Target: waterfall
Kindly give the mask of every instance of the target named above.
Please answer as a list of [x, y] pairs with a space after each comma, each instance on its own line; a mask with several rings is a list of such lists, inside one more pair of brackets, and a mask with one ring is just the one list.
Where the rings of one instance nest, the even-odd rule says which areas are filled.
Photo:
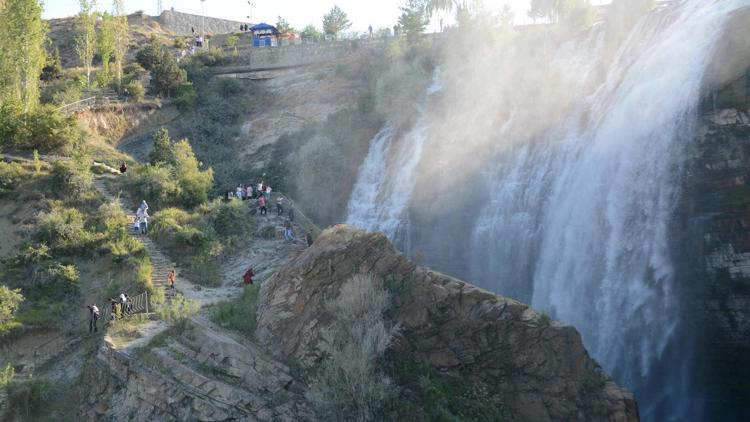
[[[404, 232], [403, 227], [405, 215], [415, 182], [414, 174], [420, 162], [424, 145], [427, 139], [426, 104], [418, 104], [418, 111], [420, 116], [414, 127], [403, 136], [396, 145], [393, 145], [394, 129], [390, 123], [386, 124], [373, 139], [367, 155], [359, 170], [358, 175], [347, 209], [347, 218], [346, 223], [367, 230], [384, 232], [390, 239], [395, 240]], [[425, 101], [442, 88], [439, 67], [434, 74], [432, 82], [427, 89]]]
[[[466, 240], [456, 239], [455, 232], [412, 222], [409, 232], [438, 232], [424, 249], [443, 253], [440, 259], [429, 264], [441, 269], [446, 257], [456, 257], [450, 268], [453, 273], [494, 291], [522, 300], [579, 330], [589, 351], [618, 382], [635, 390], [645, 420], [687, 420], [695, 418], [699, 403], [690, 377], [691, 365], [688, 350], [679, 350], [679, 338], [692, 335], [680, 322], [684, 313], [673, 248], [673, 219], [679, 203], [685, 163], [689, 155], [704, 74], [730, 13], [749, 4], [750, 0], [687, 0], [662, 7], [640, 19], [614, 50], [603, 41], [606, 28], [594, 27], [588, 39], [564, 43], [549, 61], [550, 74], [565, 76], [568, 99], [563, 117], [538, 134], [524, 136], [525, 126], [539, 118], [537, 109], [496, 110], [492, 142], [460, 144], [483, 164], [472, 183], [486, 201], [468, 219], [446, 222], [455, 226], [470, 220]], [[477, 117], [464, 115], [457, 105], [456, 114], [444, 113], [447, 123], [422, 106], [416, 125], [397, 140], [395, 127], [386, 126], [373, 141], [349, 204], [348, 222], [367, 229], [383, 231], [403, 246], [411, 241], [402, 228], [410, 218], [410, 196], [443, 184], [440, 180], [413, 181], [418, 168], [429, 168], [431, 156], [445, 140], [431, 126], [469, 128], [477, 122]], [[493, 103], [493, 91], [471, 92], [477, 107], [513, 103]], [[454, 214], [445, 213], [435, 220], [449, 220]], [[678, 349], [673, 356], [665, 356], [667, 349]], [[414, 242], [426, 242], [426, 236], [416, 236]]]

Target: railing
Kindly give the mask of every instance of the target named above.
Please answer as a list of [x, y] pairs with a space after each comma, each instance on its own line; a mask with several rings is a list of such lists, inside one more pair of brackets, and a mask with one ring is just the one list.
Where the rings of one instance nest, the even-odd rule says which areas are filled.
[[[68, 350], [72, 346], [96, 334], [87, 332], [88, 329], [89, 317], [75, 321], [73, 327], [79, 327], [74, 331], [84, 330], [84, 334], [80, 334], [72, 339], [66, 341], [72, 330], [66, 330], [62, 332], [36, 347], [33, 351], [34, 370]], [[128, 310], [121, 313], [122, 317], [142, 313], [149, 314], [148, 291], [134, 297], [130, 297]], [[113, 321], [111, 306], [109, 304], [100, 306], [100, 314], [99, 321], [104, 329], [109, 323]], [[61, 346], [56, 348], [52, 347], [57, 342], [63, 343]]]
[[58, 110], [68, 114], [77, 112], [91, 107], [96, 104], [96, 97], [92, 96], [75, 102], [73, 103], [67, 104], [58, 108]]

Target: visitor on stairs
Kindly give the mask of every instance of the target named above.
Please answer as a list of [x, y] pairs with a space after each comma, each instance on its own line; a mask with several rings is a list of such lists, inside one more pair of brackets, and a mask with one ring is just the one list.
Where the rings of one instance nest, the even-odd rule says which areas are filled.
[[258, 199], [258, 205], [260, 209], [260, 215], [264, 215], [265, 213], [267, 216], [266, 201], [266, 200], [264, 196], [262, 195], [260, 195]]
[[141, 208], [144, 212], [148, 210], [149, 207], [145, 200], [142, 200], [142, 202], [139, 208], [140, 210]]
[[115, 320], [118, 313], [118, 305], [117, 301], [113, 298], [109, 298], [108, 301], [111, 307], [111, 311], [110, 320]]
[[279, 197], [276, 202], [277, 212], [277, 216], [280, 217], [282, 216], [284, 211], [282, 201], [283, 201], [281, 197]]
[[287, 241], [291, 241], [295, 240], [295, 238], [293, 234], [292, 224], [290, 220], [286, 218], [284, 226], [285, 230], [284, 232], [284, 236]]
[[253, 284], [253, 278], [255, 274], [254, 275], [253, 269], [254, 268], [250, 267], [243, 276], [243, 281], [244, 285]]
[[148, 217], [149, 217], [148, 213], [144, 211], [142, 216], [140, 219], [140, 230], [141, 234], [147, 234], [148, 230]]
[[136, 234], [137, 233], [140, 231], [140, 220], [139, 216], [135, 216], [133, 223], [133, 230]]
[[175, 269], [172, 269], [168, 274], [168, 282], [170, 286], [170, 289], [174, 290], [174, 287], [176, 279], [176, 273]]
[[94, 304], [90, 304], [88, 308], [90, 312], [89, 331], [90, 333], [98, 331], [97, 322], [100, 314], [98, 307]]

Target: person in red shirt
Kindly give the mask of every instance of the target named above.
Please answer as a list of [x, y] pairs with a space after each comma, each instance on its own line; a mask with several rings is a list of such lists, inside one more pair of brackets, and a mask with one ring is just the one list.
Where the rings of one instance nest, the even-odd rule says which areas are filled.
[[245, 285], [252, 284], [253, 284], [253, 278], [255, 274], [254, 275], [253, 269], [251, 266], [246, 272], [243, 277], [243, 281]]

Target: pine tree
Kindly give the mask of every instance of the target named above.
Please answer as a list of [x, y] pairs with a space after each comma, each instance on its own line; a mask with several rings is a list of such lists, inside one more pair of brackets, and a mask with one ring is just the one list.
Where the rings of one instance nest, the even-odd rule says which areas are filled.
[[114, 0], [113, 3], [115, 28], [114, 26], [114, 74], [117, 84], [120, 85], [122, 81], [123, 65], [125, 61], [128, 49], [129, 37], [129, 32], [127, 15], [125, 13], [124, 0]]
[[149, 163], [153, 165], [162, 164], [167, 164], [171, 165], [175, 163], [174, 152], [174, 148], [173, 143], [169, 136], [168, 130], [165, 128], [161, 128], [155, 133], [153, 147], [149, 155]]
[[37, 0], [5, 0], [0, 7], [0, 37], [3, 41], [0, 45], [0, 99], [3, 103], [10, 102], [18, 102], [23, 106], [23, 110], [27, 112], [35, 108], [39, 101], [39, 84], [41, 72], [46, 62], [46, 55], [44, 44], [47, 29], [41, 17], [42, 10], [41, 6]]
[[76, 19], [76, 38], [75, 36], [76, 51], [82, 63], [86, 70], [87, 79], [87, 83], [90, 88], [91, 84], [91, 73], [96, 46], [96, 15], [94, 10], [96, 5], [96, 0], [79, 0], [81, 10]]

